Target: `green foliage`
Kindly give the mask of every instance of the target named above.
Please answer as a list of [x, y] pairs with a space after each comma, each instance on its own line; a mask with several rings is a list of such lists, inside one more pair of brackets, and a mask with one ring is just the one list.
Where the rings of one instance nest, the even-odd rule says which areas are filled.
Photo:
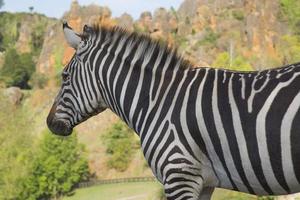
[[31, 48], [34, 55], [38, 55], [40, 52], [41, 51], [44, 40], [44, 37], [46, 29], [46, 25], [47, 23], [43, 20], [42, 20], [35, 24], [35, 26], [33, 28], [34, 31], [32, 31], [31, 36]]
[[84, 154], [83, 146], [78, 144], [76, 133], [67, 138], [63, 138], [52, 135], [50, 131], [46, 130], [39, 145], [39, 150], [32, 161], [31, 175], [23, 180], [24, 189], [20, 196], [20, 199], [41, 199], [58, 198], [61, 196], [70, 192], [78, 182], [88, 179], [89, 175], [87, 159]]
[[176, 45], [183, 49], [186, 49], [188, 46], [188, 42], [189, 42], [187, 38], [185, 37], [174, 34], [173, 36], [175, 39]]
[[[36, 14], [32, 15], [24, 13], [15, 13], [1, 12], [0, 15], [0, 51], [4, 51], [8, 48], [16, 47], [14, 46], [18, 40], [21, 26], [24, 21], [28, 20], [32, 21], [28, 25], [32, 35], [28, 35], [28, 41], [31, 48], [31, 51], [35, 56], [39, 54], [40, 50], [41, 50], [47, 25], [48, 25], [50, 20], [44, 16]], [[1, 7], [1, 1], [0, 4]]]
[[28, 167], [31, 161], [34, 154], [35, 146], [33, 142], [34, 138], [31, 132], [31, 126], [32, 122], [28, 118], [26, 114], [27, 109], [21, 109], [20, 107], [16, 107], [9, 102], [7, 98], [0, 94], [0, 138], [0, 161], [0, 199], [4, 200], [9, 199], [16, 199], [17, 195], [22, 191], [22, 186], [20, 183], [23, 178], [27, 177], [28, 173]]
[[62, 64], [63, 66], [62, 62], [63, 56], [63, 51], [64, 51], [63, 47], [59, 45], [58, 47], [57, 45], [55, 49], [54, 47], [54, 52], [55, 66], [54, 64], [55, 71], [56, 73], [60, 73], [62, 69]]
[[[16, 13], [0, 12], [0, 51], [5, 51], [5, 62], [3, 67], [4, 69], [0, 71], [0, 80], [2, 84], [4, 83], [8, 86], [17, 86], [26, 89], [30, 88], [28, 81], [31, 75], [34, 71], [35, 64], [34, 61], [39, 55], [41, 51], [44, 40], [45, 31], [47, 26], [51, 20], [44, 16], [36, 14]], [[24, 44], [29, 51], [28, 53], [19, 55], [15, 50], [17, 42], [20, 38], [19, 37], [22, 30], [26, 36], [28, 42]], [[26, 30], [21, 29], [22, 24], [26, 26]], [[17, 44], [20, 46], [20, 43]], [[0, 4], [1, 7], [1, 1]]]
[[219, 67], [231, 70], [245, 71], [249, 71], [253, 70], [253, 69], [249, 63], [243, 57], [239, 56], [237, 56], [231, 59], [229, 53], [227, 52], [223, 52], [218, 55], [216, 59], [213, 63], [212, 66], [217, 67]]
[[64, 50], [62, 46], [56, 46], [54, 49], [53, 53], [55, 61], [54, 63], [55, 75], [54, 79], [55, 79], [57, 86], [60, 86], [61, 84], [61, 75], [63, 68], [63, 62], [62, 64], [63, 56], [63, 52]]
[[36, 72], [32, 74], [30, 82], [29, 81], [30, 85], [31, 85], [35, 88], [37, 88], [41, 89], [45, 87], [48, 81], [48, 77], [44, 74], [38, 73]]
[[215, 45], [217, 40], [218, 40], [219, 36], [219, 34], [215, 33], [212, 29], [208, 28], [206, 29], [206, 33], [203, 39], [196, 44], [200, 46], [205, 45]]
[[233, 10], [232, 12], [232, 16], [236, 19], [240, 21], [243, 21], [245, 17], [244, 14], [244, 12], [240, 10]]
[[284, 60], [284, 63], [292, 63], [299, 62], [300, 60], [300, 36], [294, 36], [286, 35], [282, 37], [281, 42], [279, 49], [280, 53], [282, 56], [282, 60]]
[[16, 50], [17, 49], [11, 48], [6, 51], [5, 56], [5, 61], [3, 67], [1, 68], [0, 75], [0, 81], [1, 79], [4, 83], [5, 81], [6, 86], [15, 86], [19, 87], [23, 89], [27, 89], [31, 87], [28, 84], [28, 82], [35, 69], [35, 65], [32, 59], [32, 55], [30, 53], [18, 54]]
[[109, 167], [117, 169], [119, 171], [125, 171], [127, 168], [132, 158], [133, 150], [137, 145], [135, 145], [136, 143], [134, 140], [134, 134], [132, 130], [128, 128], [125, 124], [119, 122], [115, 124], [114, 124], [110, 130], [103, 136], [103, 140], [106, 146], [106, 151], [110, 156], [108, 163]]
[[6, 48], [10, 48], [13, 47], [17, 40], [19, 36], [19, 34], [18, 30], [21, 24], [21, 15], [16, 15], [4, 12], [0, 13], [0, 50], [2, 51], [6, 49]]
[[287, 19], [288, 22], [291, 27], [295, 32], [296, 34], [300, 34], [300, 1], [298, 0], [280, 0], [281, 9], [281, 13], [284, 18]]

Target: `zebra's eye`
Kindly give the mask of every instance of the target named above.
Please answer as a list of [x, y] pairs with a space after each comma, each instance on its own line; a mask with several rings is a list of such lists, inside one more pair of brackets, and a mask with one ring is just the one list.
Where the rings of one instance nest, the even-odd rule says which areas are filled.
[[87, 40], [83, 39], [85, 40], [82, 40], [80, 44], [80, 48], [84, 48], [87, 44], [88, 43]]
[[64, 82], [68, 81], [70, 78], [70, 77], [69, 73], [65, 72], [62, 73], [62, 78]]

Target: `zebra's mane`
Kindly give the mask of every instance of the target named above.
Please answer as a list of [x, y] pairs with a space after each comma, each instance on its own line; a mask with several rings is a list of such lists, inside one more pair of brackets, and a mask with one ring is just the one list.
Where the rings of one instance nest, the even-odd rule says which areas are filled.
[[[93, 31], [91, 32], [97, 37], [101, 37], [100, 43], [107, 41], [113, 42], [116, 41], [121, 41], [122, 39], [126, 39], [125, 45], [129, 45], [129, 44], [133, 45], [131, 49], [135, 49], [139, 48], [141, 51], [140, 57], [138, 61], [142, 62], [144, 58], [151, 54], [152, 50], [153, 51], [152, 55], [156, 54], [157, 55], [160, 51], [164, 52], [163, 56], [167, 56], [172, 54], [172, 59], [170, 63], [174, 64], [167, 67], [172, 68], [176, 66], [174, 65], [179, 65], [180, 70], [181, 69], [193, 68], [195, 67], [190, 61], [186, 59], [179, 53], [177, 48], [172, 46], [168, 45], [166, 41], [155, 39], [150, 37], [150, 35], [135, 32], [131, 32], [125, 29], [118, 26], [105, 26], [97, 24], [92, 26]], [[141, 45], [142, 42], [145, 45]]]
[[[143, 62], [144, 58], [148, 56], [153, 48], [153, 55], [158, 53], [162, 51], [165, 52], [163, 56], [167, 57], [168, 55], [172, 54], [172, 59], [170, 63], [173, 63], [173, 65], [169, 65], [168, 68], [173, 68], [179, 64], [179, 69], [200, 68], [183, 57], [182, 54], [178, 53], [178, 48], [170, 45], [165, 41], [151, 38], [149, 34], [140, 33], [136, 32], [132, 32], [126, 29], [119, 26], [111, 26], [98, 24], [96, 23], [91, 27], [93, 31], [91, 34], [97, 38], [101, 37], [100, 43], [110, 41], [108, 42], [120, 41], [123, 39], [127, 39], [124, 45], [128, 45], [129, 43], [133, 44], [132, 49], [137, 49], [142, 42], [146, 45], [142, 45], [141, 53], [139, 58], [136, 62]], [[298, 63], [292, 64], [269, 69], [261, 70], [258, 71], [256, 70], [247, 71], [231, 70], [223, 68], [217, 68], [218, 70], [222, 70], [233, 73], [242, 74], [248, 74], [257, 73], [263, 71], [267, 72], [272, 70], [276, 71], [280, 70], [294, 66], [300, 67], [300, 62]], [[83, 33], [81, 36], [83, 39], [89, 37]], [[200, 67], [202, 68], [206, 68], [215, 69], [210, 67]]]

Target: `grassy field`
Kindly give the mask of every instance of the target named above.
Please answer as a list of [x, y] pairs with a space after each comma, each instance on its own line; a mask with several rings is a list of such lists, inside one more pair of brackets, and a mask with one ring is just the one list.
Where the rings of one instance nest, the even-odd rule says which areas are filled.
[[[75, 194], [72, 196], [63, 198], [63, 200], [159, 200], [159, 196], [161, 188], [159, 183], [151, 182], [146, 182], [144, 183], [128, 183], [112, 184], [102, 185], [86, 188], [76, 190]], [[216, 189], [213, 195], [213, 200], [256, 200], [257, 198], [256, 196], [230, 191], [228, 190]]]

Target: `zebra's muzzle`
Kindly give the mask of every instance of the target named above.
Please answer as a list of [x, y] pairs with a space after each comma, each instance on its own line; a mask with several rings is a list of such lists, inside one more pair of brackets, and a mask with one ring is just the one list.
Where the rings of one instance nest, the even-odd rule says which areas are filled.
[[47, 125], [51, 132], [57, 135], [63, 136], [67, 136], [71, 134], [73, 129], [70, 124], [66, 121], [62, 119], [57, 119], [55, 116], [57, 105], [58, 104], [54, 103], [51, 109], [47, 118]]
[[63, 136], [67, 136], [71, 134], [72, 133], [72, 129], [68, 124], [61, 120], [56, 120], [48, 121], [47, 119], [47, 123], [48, 127], [51, 131], [52, 132], [57, 135]]

